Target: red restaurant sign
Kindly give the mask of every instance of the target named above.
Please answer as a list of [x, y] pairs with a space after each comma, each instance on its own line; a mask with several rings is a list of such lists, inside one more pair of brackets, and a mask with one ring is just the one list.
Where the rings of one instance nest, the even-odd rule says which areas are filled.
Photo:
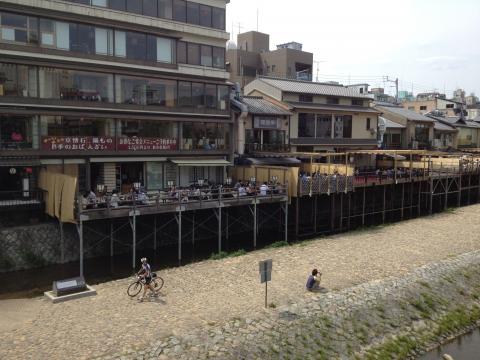
[[[102, 136], [96, 137], [87, 137], [75, 136], [71, 137], [55, 136], [42, 137], [42, 149], [53, 151], [99, 151], [108, 150], [115, 151], [116, 147], [114, 137], [106, 137]], [[149, 138], [134, 137], [128, 138], [124, 138], [119, 138], [118, 143], [117, 150], [122, 151], [143, 151], [166, 150], [177, 150], [177, 139]]]
[[127, 150], [131, 151], [154, 150], [177, 150], [177, 139], [152, 138], [147, 138], [135, 137], [125, 138], [119, 138], [118, 150]]
[[46, 150], [59, 151], [92, 151], [111, 150], [115, 150], [115, 141], [113, 137], [91, 137], [73, 136], [69, 137], [59, 136], [48, 136], [42, 138], [42, 149]]

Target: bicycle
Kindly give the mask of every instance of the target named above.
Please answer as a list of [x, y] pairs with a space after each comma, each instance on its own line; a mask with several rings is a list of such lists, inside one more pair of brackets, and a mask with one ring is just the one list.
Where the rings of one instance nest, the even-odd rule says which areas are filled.
[[[136, 280], [132, 283], [130, 284], [127, 290], [127, 295], [131, 297], [136, 297], [142, 290], [143, 286], [146, 286], [145, 280], [144, 278], [137, 275], [135, 276]], [[152, 273], [152, 279], [150, 283], [154, 289], [155, 291], [159, 291], [163, 286], [164, 284], [164, 280], [155, 273]]]

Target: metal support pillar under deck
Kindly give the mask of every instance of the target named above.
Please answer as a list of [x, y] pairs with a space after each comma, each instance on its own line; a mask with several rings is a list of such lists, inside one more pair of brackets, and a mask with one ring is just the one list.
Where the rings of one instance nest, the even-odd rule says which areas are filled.
[[383, 199], [382, 216], [382, 223], [385, 223], [386, 213], [386, 185], [383, 185]]
[[77, 225], [77, 229], [79, 237], [79, 276], [82, 277], [84, 276], [84, 265], [83, 260], [84, 254], [83, 231], [83, 222], [81, 218], [80, 217], [79, 224]]
[[136, 218], [137, 212], [138, 211], [134, 210], [130, 212], [130, 216], [133, 218], [131, 220], [129, 219], [132, 230], [132, 267], [135, 271], [136, 265]]
[[218, 208], [218, 213], [217, 210], [214, 210], [218, 223], [218, 253], [221, 253], [222, 249], [222, 207]]
[[335, 194], [332, 194], [331, 197], [331, 216], [330, 231], [333, 233], [335, 229], [335, 212], [336, 214]]
[[295, 220], [295, 230], [296, 240], [300, 239], [299, 238], [299, 204], [300, 200], [298, 195], [296, 198], [296, 204], [295, 209], [296, 213]]
[[178, 215], [175, 215], [175, 218], [177, 222], [178, 228], [178, 259], [179, 263], [181, 263], [182, 255], [182, 248], [181, 244], [182, 240], [182, 212], [180, 211], [178, 211]]
[[460, 174], [458, 181], [458, 189], [457, 202], [457, 206], [460, 207], [461, 205], [461, 201], [462, 185], [462, 175]]
[[288, 242], [288, 204], [288, 199], [285, 203], [285, 211], [284, 209], [285, 217], [284, 219], [285, 223], [285, 242]]
[[113, 258], [114, 254], [114, 238], [113, 233], [114, 235], [113, 227], [114, 229], [113, 223], [113, 219], [111, 219], [110, 222], [110, 257]]
[[[446, 177], [445, 181], [445, 185], [444, 202], [444, 208], [446, 211], [448, 204], [448, 197], [449, 183], [449, 179], [450, 178]], [[452, 178], [450, 185], [453, 183], [453, 179]]]
[[318, 195], [315, 195], [314, 198], [314, 232], [316, 235], [317, 231], [317, 209], [318, 205], [317, 203], [318, 199]]
[[253, 214], [254, 220], [254, 249], [256, 249], [257, 245], [257, 204], [255, 199], [254, 206], [254, 210]]
[[153, 244], [154, 252], [158, 251], [157, 250], [157, 217], [158, 216], [154, 215], [154, 225], [153, 240]]
[[468, 177], [468, 184], [467, 201], [468, 205], [472, 204], [471, 203], [470, 195], [471, 191], [471, 174], [469, 174]]
[[401, 220], [405, 219], [404, 218], [404, 203], [405, 187], [405, 183], [402, 183], [402, 190], [401, 207]]
[[418, 189], [418, 194], [417, 211], [417, 216], [420, 216], [421, 212], [421, 200], [422, 182], [420, 181], [417, 183], [419, 184]]
[[430, 181], [429, 198], [429, 215], [432, 215], [433, 211], [433, 194], [434, 190], [433, 185], [433, 178], [431, 178]]
[[347, 229], [350, 230], [350, 226], [351, 226], [350, 222], [351, 212], [351, 192], [349, 192], [348, 195], [348, 212], [347, 225]]
[[340, 195], [340, 217], [339, 222], [340, 232], [342, 231], [343, 227], [343, 198], [344, 194], [343, 191]]
[[410, 195], [409, 208], [410, 206], [409, 212], [410, 220], [413, 216], [413, 192], [414, 188], [413, 181], [411, 181], [410, 184]]
[[62, 264], [65, 263], [65, 245], [64, 232], [63, 225], [62, 221], [59, 221], [60, 237], [60, 246], [61, 258], [61, 262]]
[[365, 224], [365, 210], [366, 194], [366, 187], [363, 187], [363, 193], [362, 210], [362, 226], [366, 225]]

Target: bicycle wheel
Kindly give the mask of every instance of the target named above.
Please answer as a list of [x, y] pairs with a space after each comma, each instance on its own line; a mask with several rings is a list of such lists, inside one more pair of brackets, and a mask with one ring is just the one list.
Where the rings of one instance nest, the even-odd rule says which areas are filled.
[[127, 293], [130, 297], [134, 297], [138, 295], [141, 292], [142, 288], [142, 282], [141, 284], [140, 280], [129, 285], [128, 290], [127, 288]]
[[157, 277], [152, 280], [153, 286], [153, 287], [156, 291], [160, 290], [163, 286], [164, 285], [164, 281], [163, 278], [157, 276]]

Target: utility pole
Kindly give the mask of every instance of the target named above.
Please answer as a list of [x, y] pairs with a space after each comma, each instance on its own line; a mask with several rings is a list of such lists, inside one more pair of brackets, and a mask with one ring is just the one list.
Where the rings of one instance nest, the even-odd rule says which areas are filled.
[[399, 81], [397, 77], [395, 80], [392, 80], [388, 77], [390, 76], [385, 76], [384, 79], [385, 82], [395, 83], [396, 93], [395, 100], [396, 98], [396, 102], [398, 105], [399, 93]]

